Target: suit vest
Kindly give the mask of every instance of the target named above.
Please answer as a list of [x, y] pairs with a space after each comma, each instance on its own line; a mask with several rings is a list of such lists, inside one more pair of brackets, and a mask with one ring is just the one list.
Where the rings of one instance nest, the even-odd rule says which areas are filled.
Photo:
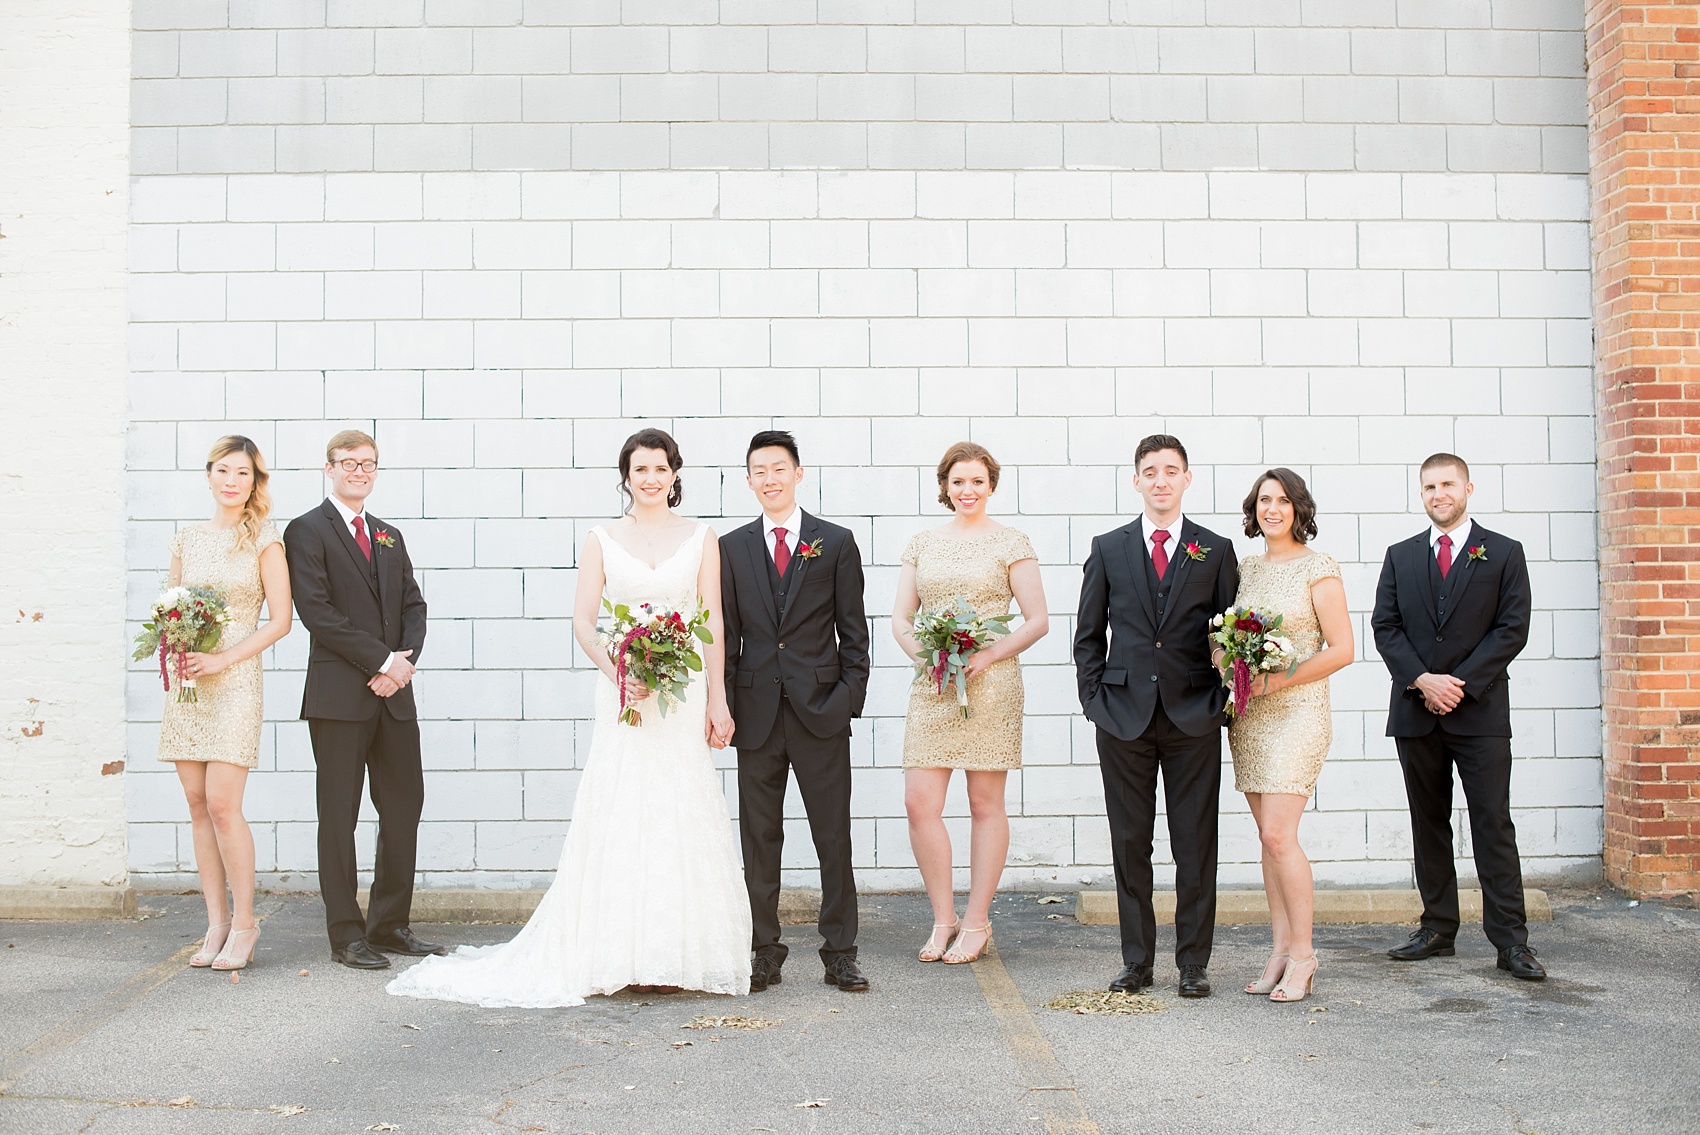
[[[1171, 557], [1167, 574], [1163, 580], [1158, 580], [1152, 556], [1148, 553], [1142, 557], [1147, 585], [1153, 597], [1156, 621], [1156, 625], [1153, 629], [1154, 635], [1161, 626], [1166, 613], [1166, 607], [1170, 597], [1170, 589], [1177, 566], [1175, 560]], [[1143, 537], [1139, 542], [1142, 550], [1144, 543]]]
[[773, 593], [776, 624], [782, 624], [787, 608], [788, 586], [796, 574], [795, 568], [800, 557], [794, 552], [783, 577], [778, 571], [771, 550], [764, 547], [763, 557]]

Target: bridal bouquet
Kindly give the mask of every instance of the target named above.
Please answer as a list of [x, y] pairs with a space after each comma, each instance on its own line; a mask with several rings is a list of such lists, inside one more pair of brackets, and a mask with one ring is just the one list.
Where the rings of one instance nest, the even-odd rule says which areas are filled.
[[1290, 672], [1298, 663], [1291, 640], [1277, 633], [1285, 617], [1279, 614], [1271, 615], [1249, 607], [1229, 609], [1211, 620], [1214, 629], [1208, 638], [1224, 648], [1231, 666], [1224, 676], [1224, 683], [1231, 689], [1227, 710], [1230, 718], [1243, 713], [1250, 700], [1253, 674], [1281, 671]]
[[194, 703], [198, 701], [195, 679], [186, 676], [186, 655], [190, 652], [205, 652], [215, 649], [230, 618], [224, 596], [213, 588], [176, 586], [168, 589], [153, 604], [148, 621], [136, 638], [135, 661], [158, 654], [161, 679], [166, 692], [170, 692], [173, 673], [178, 681], [178, 702]]
[[970, 717], [966, 685], [968, 657], [986, 647], [995, 638], [1008, 633], [1012, 614], [985, 617], [978, 615], [967, 600], [957, 597], [942, 611], [918, 610], [915, 615], [914, 630], [922, 651], [922, 658], [914, 664], [918, 675], [927, 679], [941, 696], [952, 683], [956, 687], [958, 704], [964, 718]]
[[599, 629], [600, 636], [607, 645], [615, 665], [621, 703], [620, 722], [636, 727], [642, 725], [641, 712], [627, 701], [626, 682], [628, 676], [635, 677], [657, 693], [659, 712], [664, 719], [671, 705], [682, 703], [691, 672], [701, 672], [704, 666], [695, 644], [714, 642], [706, 624], [709, 612], [700, 606], [688, 621], [679, 611], [656, 612], [650, 604], [642, 604], [636, 611], [624, 604], [614, 604], [604, 598], [603, 607], [611, 621]]

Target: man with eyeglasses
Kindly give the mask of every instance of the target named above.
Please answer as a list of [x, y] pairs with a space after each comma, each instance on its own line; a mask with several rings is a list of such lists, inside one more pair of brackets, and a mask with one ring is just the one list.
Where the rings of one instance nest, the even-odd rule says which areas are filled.
[[[308, 723], [316, 768], [319, 876], [334, 960], [354, 969], [387, 969], [386, 952], [415, 956], [445, 953], [444, 947], [419, 940], [409, 927], [423, 784], [419, 728], [411, 684], [426, 632], [426, 606], [400, 531], [365, 510], [378, 468], [376, 440], [360, 430], [344, 430], [328, 442], [325, 469], [332, 493], [320, 506], [290, 522], [284, 537], [296, 610], [312, 637], [301, 715]], [[368, 912], [363, 917], [358, 904], [355, 829], [368, 769], [371, 798], [380, 818]]]

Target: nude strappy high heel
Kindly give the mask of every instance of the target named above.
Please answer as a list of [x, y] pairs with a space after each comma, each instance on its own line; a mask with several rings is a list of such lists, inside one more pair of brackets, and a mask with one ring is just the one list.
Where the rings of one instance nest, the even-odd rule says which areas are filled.
[[1286, 954], [1272, 954], [1263, 974], [1259, 979], [1245, 986], [1244, 992], [1252, 995], [1267, 996], [1274, 990], [1287, 969], [1287, 965], [1282, 965], [1277, 976], [1271, 978], [1270, 971], [1278, 959], [1284, 962], [1290, 961], [1290, 956]]
[[[992, 938], [991, 927], [989, 923], [981, 928], [964, 928], [957, 936], [958, 941], [963, 934], [976, 933], [985, 933], [986, 937], [976, 952], [971, 955], [956, 954], [948, 950], [941, 960], [946, 964], [954, 965], [971, 963], [982, 957], [992, 944]], [[955, 948], [954, 941], [951, 949]]]
[[[1285, 976], [1269, 995], [1270, 1000], [1281, 1003], [1302, 1001], [1310, 994], [1314, 992], [1314, 980], [1319, 964], [1317, 957], [1314, 952], [1308, 958], [1291, 959]], [[1298, 979], [1298, 971], [1302, 971], [1309, 962], [1308, 972], [1303, 972], [1302, 981]]]
[[[227, 940], [223, 949], [210, 965], [212, 969], [220, 971], [232, 971], [247, 968], [253, 959], [261, 929], [257, 926], [233, 931]], [[231, 952], [231, 947], [237, 936], [251, 933], [253, 936], [247, 954], [239, 958]]]
[[[925, 963], [930, 963], [939, 961], [947, 950], [951, 941], [960, 929], [962, 920], [958, 919], [951, 924], [934, 924], [928, 942], [918, 953], [918, 961]], [[945, 937], [945, 945], [934, 947], [938, 929], [944, 929], [950, 932]]]
[[[188, 965], [194, 968], [209, 968], [228, 940], [231, 923], [227, 920], [224, 924], [210, 925], [202, 943], [202, 948], [189, 958]], [[214, 932], [225, 931], [224, 937], [216, 948], [210, 946]]]

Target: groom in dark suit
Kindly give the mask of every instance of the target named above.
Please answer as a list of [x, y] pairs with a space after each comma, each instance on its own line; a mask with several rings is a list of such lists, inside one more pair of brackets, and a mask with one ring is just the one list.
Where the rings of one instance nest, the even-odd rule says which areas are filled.
[[1511, 734], [1508, 666], [1528, 642], [1532, 600], [1527, 564], [1521, 543], [1475, 524], [1466, 513], [1473, 489], [1465, 461], [1441, 452], [1426, 459], [1420, 471], [1422, 501], [1432, 527], [1387, 549], [1371, 621], [1377, 648], [1393, 679], [1387, 733], [1396, 740], [1412, 821], [1415, 874], [1423, 905], [1422, 923], [1407, 943], [1390, 951], [1390, 958], [1409, 961], [1453, 955], [1460, 916], [1451, 819], [1454, 766], [1465, 793], [1483, 902], [1484, 930], [1498, 950], [1498, 967], [1523, 980], [1543, 980], [1547, 973], [1528, 943], [1520, 859], [1510, 812]]
[[1136, 488], [1146, 503], [1143, 517], [1094, 539], [1084, 569], [1074, 648], [1079, 693], [1086, 717], [1095, 725], [1111, 837], [1124, 967], [1109, 989], [1134, 993], [1154, 983], [1153, 840], [1159, 770], [1164, 784], [1171, 847], [1176, 865], [1176, 957], [1181, 997], [1209, 996], [1207, 968], [1212, 948], [1216, 905], [1217, 819], [1221, 772], [1221, 736], [1227, 692], [1210, 656], [1210, 619], [1234, 603], [1238, 581], [1237, 559], [1231, 541], [1196, 524], [1182, 514], [1182, 497], [1192, 479], [1184, 446], [1176, 437], [1158, 434], [1142, 439], [1135, 453]]
[[870, 984], [857, 963], [857, 893], [852, 869], [850, 811], [850, 723], [863, 709], [870, 669], [870, 636], [864, 608], [862, 560], [852, 532], [802, 511], [795, 492], [804, 475], [796, 443], [787, 431], [763, 431], [750, 440], [746, 458], [747, 478], [764, 515], [720, 538], [726, 677], [738, 753], [739, 823], [753, 931], [752, 992], [780, 983], [786, 953], [778, 919], [784, 803], [789, 771], [795, 773], [819, 861], [822, 896], [819, 926], [826, 983], [845, 991], [865, 991]]
[[[391, 963], [380, 951], [416, 956], [445, 952], [443, 947], [419, 940], [408, 926], [414, 879], [418, 826], [424, 796], [419, 731], [411, 682], [426, 634], [426, 606], [399, 530], [364, 510], [378, 470], [376, 441], [367, 433], [347, 429], [329, 440], [325, 469], [333, 492], [320, 506], [290, 522], [284, 539], [296, 612], [312, 636], [301, 715], [308, 723], [316, 767], [319, 876], [334, 959], [356, 969], [387, 969]], [[368, 914], [363, 917], [358, 904], [355, 834], [363, 787], [369, 769], [371, 799], [380, 819]]]

